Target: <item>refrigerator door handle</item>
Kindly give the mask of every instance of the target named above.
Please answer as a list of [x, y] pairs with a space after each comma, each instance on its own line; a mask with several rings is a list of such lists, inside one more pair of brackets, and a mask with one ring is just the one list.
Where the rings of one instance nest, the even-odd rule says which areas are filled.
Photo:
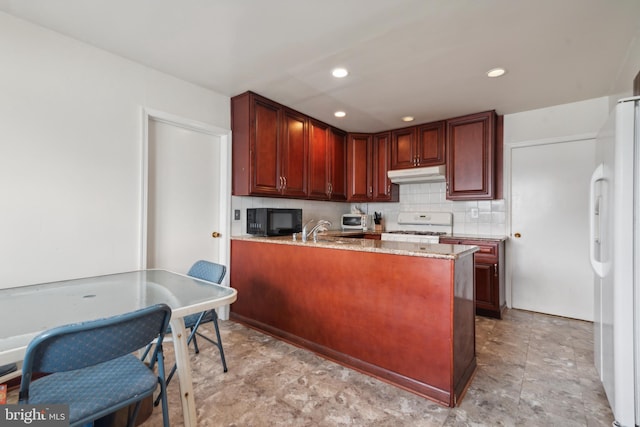
[[597, 206], [596, 205], [597, 200], [596, 195], [596, 183], [599, 181], [604, 180], [604, 165], [600, 164], [592, 174], [590, 182], [589, 205], [589, 253], [591, 266], [597, 276], [603, 278], [606, 273], [605, 264], [596, 259], [596, 220], [597, 222], [596, 213]]

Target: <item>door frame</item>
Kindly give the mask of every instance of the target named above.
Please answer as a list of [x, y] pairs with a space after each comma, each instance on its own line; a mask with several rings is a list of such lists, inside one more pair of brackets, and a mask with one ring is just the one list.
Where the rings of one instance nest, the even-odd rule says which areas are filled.
[[512, 309], [512, 303], [513, 287], [512, 280], [513, 267], [512, 257], [507, 255], [513, 250], [511, 243], [513, 238], [512, 219], [513, 212], [511, 204], [512, 196], [512, 162], [513, 150], [520, 148], [545, 145], [592, 140], [596, 138], [597, 132], [588, 133], [559, 137], [546, 138], [540, 139], [510, 142], [504, 141], [504, 153], [503, 166], [504, 172], [503, 193], [505, 197], [505, 207], [507, 214], [505, 220], [505, 225], [509, 238], [505, 243], [506, 250], [505, 283], [505, 296], [507, 307]]
[[[142, 106], [141, 117], [141, 172], [140, 181], [141, 189], [139, 243], [139, 268], [144, 270], [147, 266], [147, 247], [148, 205], [149, 141], [149, 121], [151, 120], [220, 138], [220, 186], [219, 190], [220, 200], [219, 216], [222, 236], [218, 241], [220, 258], [219, 262], [225, 265], [229, 265], [230, 242], [230, 223], [229, 206], [231, 206], [230, 179], [231, 149], [230, 151], [231, 135], [231, 130], [221, 128], [168, 113], [148, 108]], [[228, 273], [221, 284], [228, 285]]]

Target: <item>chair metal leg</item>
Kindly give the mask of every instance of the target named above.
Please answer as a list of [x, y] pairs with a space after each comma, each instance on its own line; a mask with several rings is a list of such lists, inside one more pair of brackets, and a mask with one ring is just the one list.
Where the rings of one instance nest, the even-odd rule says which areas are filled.
[[140, 358], [140, 360], [145, 361], [153, 345], [153, 342], [148, 344], [144, 352]]
[[[219, 350], [224, 373], [228, 372], [226, 361], [223, 348], [219, 329], [217, 312], [212, 309], [212, 323], [213, 321], [217, 341], [212, 340], [206, 336], [197, 332], [199, 326], [206, 313], [206, 312], [202, 314], [192, 329], [187, 341], [187, 347], [193, 340], [196, 353], [199, 352], [196, 341], [196, 335], [200, 335], [204, 339], [216, 346]], [[166, 385], [167, 387], [177, 370], [177, 366], [175, 363], [166, 378]], [[160, 403], [161, 395], [159, 395], [154, 402], [154, 406], [156, 406]]]
[[160, 384], [161, 392], [160, 397], [162, 401], [163, 425], [165, 427], [169, 427], [168, 401], [167, 400], [167, 388], [166, 390], [167, 383], [165, 379], [164, 359], [162, 350], [158, 354], [158, 380]]
[[217, 314], [214, 309], [213, 319], [214, 327], [216, 335], [217, 341], [216, 347], [217, 346], [219, 350], [224, 372], [228, 371], [225, 357], [218, 325], [218, 318]]
[[135, 422], [137, 418], [140, 409], [141, 403], [143, 401], [138, 401], [135, 406], [133, 413], [131, 415], [128, 420], [127, 427], [133, 427], [135, 426]]
[[[197, 330], [196, 327], [192, 327], [194, 328], [191, 328], [191, 333], [189, 339], [193, 341], [194, 349], [196, 354], [200, 353], [199, 352], [199, 348], [198, 348], [196, 336], [195, 331]], [[197, 325], [199, 326], [199, 321]]]

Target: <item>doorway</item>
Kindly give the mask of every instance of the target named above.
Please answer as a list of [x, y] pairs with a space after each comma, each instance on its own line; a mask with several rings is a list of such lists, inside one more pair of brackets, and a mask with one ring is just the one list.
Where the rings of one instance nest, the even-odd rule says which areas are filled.
[[143, 203], [142, 212], [140, 264], [141, 268], [159, 268], [185, 274], [195, 261], [203, 259], [228, 265], [229, 243], [229, 220], [227, 212], [230, 205], [228, 158], [229, 132], [206, 125], [159, 112], [145, 110], [144, 118], [143, 165]]
[[512, 144], [508, 153], [510, 160], [510, 186], [509, 199], [511, 216], [510, 221], [510, 239], [508, 245], [509, 267], [508, 276], [511, 280], [511, 306], [516, 308], [567, 317], [592, 321], [594, 316], [593, 305], [594, 298], [593, 277], [589, 263], [588, 248], [588, 194], [589, 182], [595, 160], [595, 139], [570, 139], [564, 140]]

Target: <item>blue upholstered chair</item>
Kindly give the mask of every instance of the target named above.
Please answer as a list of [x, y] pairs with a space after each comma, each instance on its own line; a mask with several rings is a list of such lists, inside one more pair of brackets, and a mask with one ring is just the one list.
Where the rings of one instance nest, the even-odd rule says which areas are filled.
[[[185, 327], [191, 330], [190, 334], [188, 338], [187, 346], [193, 341], [195, 352], [199, 353], [196, 336], [199, 336], [216, 346], [219, 350], [224, 373], [228, 371], [227, 367], [218, 324], [218, 317], [215, 309], [186, 316], [184, 317]], [[214, 283], [219, 284], [221, 283], [226, 273], [226, 266], [205, 260], [200, 260], [193, 264], [186, 275]], [[216, 337], [216, 341], [202, 334], [198, 330], [199, 326], [208, 322], [213, 322]], [[176, 371], [176, 365], [174, 364], [167, 378], [167, 386]], [[157, 398], [154, 405], [157, 405], [159, 401]]]
[[[68, 404], [70, 426], [81, 426], [132, 404], [137, 403], [129, 421], [129, 426], [133, 426], [142, 400], [154, 393], [160, 383], [164, 427], [169, 425], [162, 345], [162, 341], [171, 316], [171, 309], [163, 304], [104, 319], [63, 326], [46, 331], [34, 338], [27, 348], [22, 370], [22, 380], [19, 395], [19, 404]], [[158, 340], [149, 367], [132, 353], [154, 340]], [[45, 373], [51, 374], [32, 381], [32, 373]], [[158, 374], [153, 372], [156, 361]]]
[[[189, 327], [192, 331], [189, 338], [193, 340], [195, 352], [199, 354], [196, 335], [199, 336], [215, 345], [219, 350], [224, 372], [227, 372], [227, 367], [221, 340], [219, 329], [217, 311], [215, 309], [185, 317], [185, 327]], [[187, 274], [192, 277], [218, 284], [222, 282], [226, 273], [226, 267], [223, 265], [203, 260], [199, 260], [191, 267]], [[212, 322], [214, 326], [216, 337], [216, 341], [198, 332], [198, 328], [202, 323]]]

